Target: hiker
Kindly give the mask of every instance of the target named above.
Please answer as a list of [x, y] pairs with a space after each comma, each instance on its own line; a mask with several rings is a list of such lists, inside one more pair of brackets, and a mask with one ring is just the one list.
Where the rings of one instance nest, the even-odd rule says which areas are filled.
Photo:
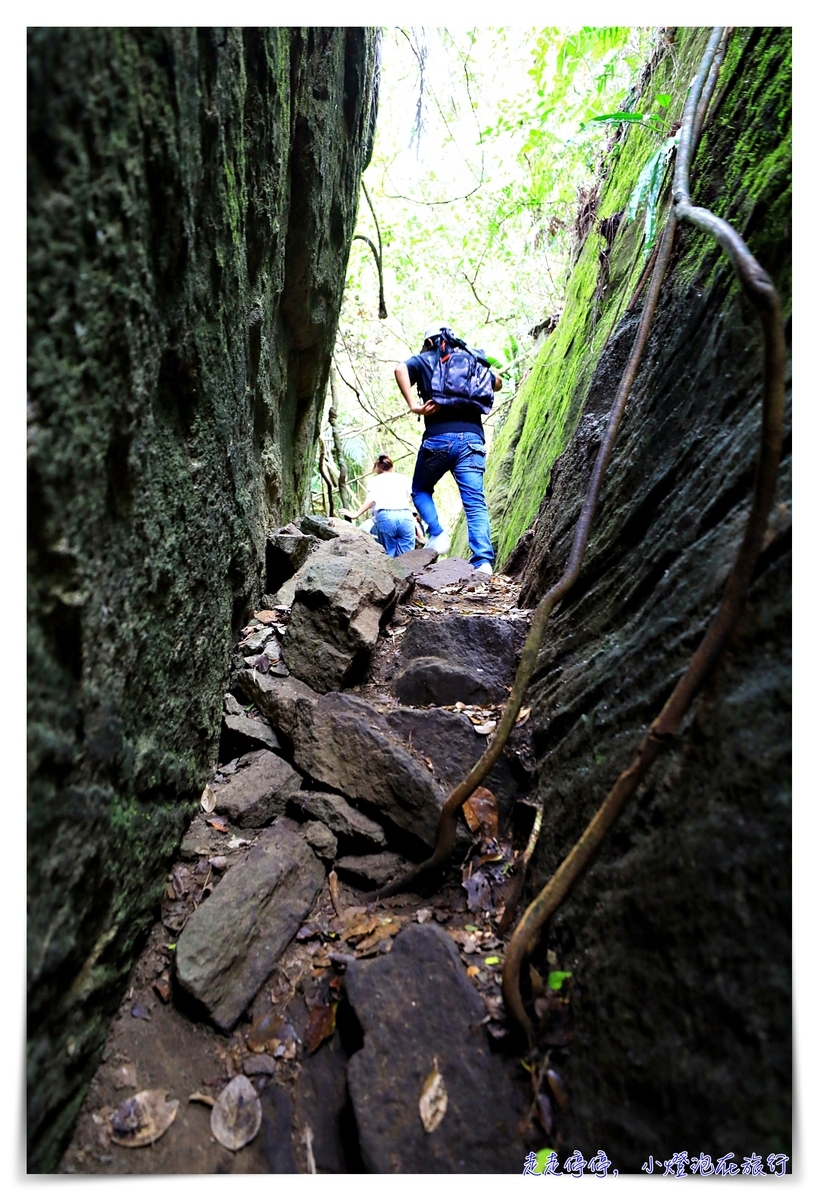
[[374, 524], [372, 532], [391, 558], [415, 548], [416, 533], [410, 494], [410, 481], [407, 477], [393, 471], [393, 462], [389, 456], [381, 453], [374, 464], [374, 476], [370, 478], [366, 499], [357, 512], [353, 513], [346, 509], [341, 510], [342, 514], [354, 520], [373, 508]]
[[[485, 450], [482, 417], [491, 407], [491, 393], [502, 389], [502, 379], [490, 368], [481, 351], [472, 352], [444, 326], [426, 330], [421, 351], [395, 368], [397, 384], [411, 411], [425, 417], [425, 428], [412, 482], [412, 500], [430, 532], [426, 547], [444, 555], [451, 547], [451, 538], [440, 522], [433, 498], [434, 487], [447, 471], [453, 473], [466, 516], [471, 565], [478, 571], [491, 575], [495, 555], [491, 544], [489, 516], [484, 494]], [[469, 388], [461, 389], [458, 397], [447, 393], [438, 364], [446, 359], [453, 345], [461, 348], [481, 365], [476, 374], [482, 381], [481, 399], [464, 398]], [[420, 400], [413, 398], [411, 388], [416, 385]]]

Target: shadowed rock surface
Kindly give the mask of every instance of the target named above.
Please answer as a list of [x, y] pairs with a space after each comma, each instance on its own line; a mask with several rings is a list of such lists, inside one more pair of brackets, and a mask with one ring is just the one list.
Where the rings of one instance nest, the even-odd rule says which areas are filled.
[[459, 701], [468, 704], [488, 704], [501, 698], [506, 694], [501, 685], [493, 684], [478, 673], [476, 669], [450, 662], [436, 656], [427, 656], [413, 659], [396, 673], [391, 684], [393, 693], [403, 704], [418, 705], [451, 705]]
[[351, 806], [344, 797], [330, 792], [321, 792], [302, 790], [291, 797], [288, 807], [290, 811], [297, 810], [299, 816], [307, 814], [326, 825], [338, 836], [349, 839], [368, 841], [377, 846], [385, 845], [385, 835], [381, 826]]
[[286, 760], [269, 750], [259, 750], [248, 753], [238, 760], [236, 771], [224, 783], [212, 785], [216, 800], [215, 811], [227, 815], [232, 822], [241, 827], [252, 826], [256, 828], [269, 824], [273, 818], [284, 814], [288, 798], [301, 787], [301, 777]]
[[276, 960], [295, 933], [312, 904], [325, 878], [324, 869], [302, 837], [277, 821], [263, 832], [244, 860], [231, 867], [216, 890], [192, 914], [179, 937], [176, 961], [177, 978], [181, 987], [203, 1006], [204, 1010], [218, 1028], [227, 1031], [233, 1027], [272, 970]]
[[443, 790], [433, 777], [391, 733], [387, 719], [360, 698], [344, 693], [330, 693], [311, 704], [300, 703], [292, 736], [294, 759], [299, 768], [320, 782], [337, 788], [352, 799], [366, 801], [380, 810], [398, 826], [432, 846], [435, 842], [439, 816], [445, 796]]
[[[705, 1148], [710, 1155], [791, 1152], [790, 771], [791, 438], [787, 431], [772, 516], [743, 616], [728, 652], [570, 898], [550, 923], [546, 943], [573, 972], [575, 1032], [566, 1074], [572, 1102], [564, 1126], [567, 1145], [603, 1147], [620, 1170], [638, 1173], [646, 1156]], [[615, 449], [580, 579], [551, 619], [528, 698], [544, 819], [525, 899], [547, 881], [601, 803], [685, 668], [718, 604], [746, 522], [759, 440], [763, 342], [754, 310], [740, 295], [727, 259], [704, 234], [682, 226], [658, 312]], [[785, 30], [736, 30], [720, 77], [718, 110], [693, 170], [697, 198], [733, 223], [781, 291], [787, 339], [790, 332], [790, 33]], [[623, 318], [596, 368], [575, 433], [553, 472], [533, 527], [521, 603], [535, 603], [563, 571], [605, 423], [636, 328], [638, 313]], [[624, 221], [608, 257], [611, 283], [596, 319], [626, 302], [636, 274], [637, 248]], [[536, 382], [545, 398], [561, 386], [577, 360], [559, 357], [557, 342]], [[684, 38], [691, 75], [705, 35], [689, 31]], [[599, 217], [620, 206], [615, 167], [610, 201], [601, 195]], [[567, 308], [561, 323], [591, 317]], [[585, 252], [598, 261], [593, 237]]]
[[[391, 953], [379, 959], [351, 963], [346, 974], [346, 993], [364, 1032], [364, 1047], [348, 1061], [348, 1080], [366, 1169], [378, 1173], [519, 1173], [526, 1151], [514, 1134], [522, 1090], [511, 1080], [509, 1065], [492, 1055], [482, 1023], [486, 1014], [481, 999], [469, 982], [451, 939], [436, 927], [410, 926], [396, 937]], [[425, 1080], [433, 1070], [436, 1059], [449, 1101], [442, 1122], [430, 1134], [424, 1131], [418, 1107]]]
[[54, 1168], [101, 1052], [106, 1029], [163, 888], [163, 878], [215, 757], [230, 642], [263, 588], [265, 533], [300, 510], [309, 489], [313, 451], [328, 374], [363, 168], [369, 158], [375, 110], [376, 34], [366, 28], [77, 28], [29, 30], [29, 666], [30, 716], [28, 1120], [30, 1170]]

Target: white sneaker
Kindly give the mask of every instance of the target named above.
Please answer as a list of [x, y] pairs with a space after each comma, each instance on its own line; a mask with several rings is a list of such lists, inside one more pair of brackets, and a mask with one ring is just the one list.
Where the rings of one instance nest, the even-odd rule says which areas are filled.
[[477, 572], [483, 573], [489, 576], [493, 575], [492, 564], [487, 562], [483, 562], [478, 566], [473, 569]]
[[447, 553], [451, 546], [451, 538], [444, 529], [441, 533], [430, 538], [426, 543], [426, 548], [435, 551], [440, 555]]

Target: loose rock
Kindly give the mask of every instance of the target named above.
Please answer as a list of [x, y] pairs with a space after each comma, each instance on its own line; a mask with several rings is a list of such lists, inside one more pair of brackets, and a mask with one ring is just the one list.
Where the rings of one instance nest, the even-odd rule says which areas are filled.
[[213, 787], [216, 797], [215, 811], [227, 815], [231, 822], [241, 827], [250, 826], [257, 828], [269, 823], [276, 816], [283, 815], [288, 798], [301, 787], [301, 776], [281, 757], [268, 750], [260, 750], [244, 755], [239, 761], [239, 769], [222, 784], [214, 783]]
[[349, 838], [365, 840], [377, 846], [386, 845], [386, 837], [382, 827], [354, 808], [341, 796], [335, 793], [302, 790], [291, 797], [288, 806], [289, 810], [308, 814], [316, 820], [322, 822], [337, 835]]
[[392, 852], [386, 852], [378, 854], [346, 856], [337, 860], [335, 868], [339, 873], [361, 879], [377, 887], [381, 887], [406, 872], [411, 865], [407, 860]]
[[324, 869], [302, 837], [277, 822], [260, 834], [258, 842], [243, 859], [228, 871], [217, 889], [193, 913], [180, 935], [177, 948], [176, 969], [180, 986], [201, 1003], [218, 1028], [228, 1032], [241, 1016], [308, 913], [325, 878]]
[[340, 688], [362, 673], [376, 643], [381, 624], [398, 597], [397, 580], [382, 549], [374, 543], [368, 546], [362, 537], [338, 537], [315, 552], [296, 576], [295, 597], [284, 647], [284, 658], [288, 667], [315, 690], [325, 692]]
[[426, 768], [422, 767], [392, 734], [386, 719], [363, 700], [348, 694], [329, 693], [314, 703], [299, 705], [292, 734], [294, 759], [299, 768], [321, 782], [338, 788], [353, 799], [367, 801], [382, 811], [398, 826], [419, 837], [431, 847], [435, 843], [440, 811], [445, 798], [443, 790]]
[[302, 827], [302, 833], [319, 858], [332, 862], [336, 857], [338, 846], [337, 839], [328, 827], [322, 821], [308, 821]]
[[310, 704], [318, 700], [318, 693], [294, 676], [283, 678], [267, 675], [260, 676], [248, 670], [244, 670], [239, 673], [238, 682], [246, 693], [269, 720], [274, 728], [283, 732], [287, 738], [292, 739], [298, 702]]
[[252, 718], [243, 713], [238, 715], [228, 713], [223, 716], [223, 733], [230, 734], [271, 750], [280, 749], [280, 742], [266, 720]]

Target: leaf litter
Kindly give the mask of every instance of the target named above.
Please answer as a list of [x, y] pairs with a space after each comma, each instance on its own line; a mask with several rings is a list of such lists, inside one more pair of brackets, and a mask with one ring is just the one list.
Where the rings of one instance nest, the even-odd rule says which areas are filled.
[[237, 1074], [221, 1092], [212, 1109], [210, 1122], [213, 1135], [220, 1144], [230, 1150], [236, 1151], [251, 1142], [258, 1132], [261, 1125], [262, 1115], [261, 1103], [255, 1089], [249, 1079], [243, 1074]]
[[439, 1071], [437, 1055], [433, 1060], [433, 1070], [425, 1079], [419, 1100], [419, 1114], [424, 1129], [427, 1134], [433, 1132], [441, 1123], [445, 1115], [448, 1104], [448, 1096], [442, 1074]]
[[108, 1121], [110, 1141], [127, 1148], [137, 1148], [151, 1145], [162, 1136], [174, 1121], [179, 1107], [179, 1100], [167, 1101], [167, 1089], [153, 1089], [140, 1092], [124, 1101], [110, 1114]]

